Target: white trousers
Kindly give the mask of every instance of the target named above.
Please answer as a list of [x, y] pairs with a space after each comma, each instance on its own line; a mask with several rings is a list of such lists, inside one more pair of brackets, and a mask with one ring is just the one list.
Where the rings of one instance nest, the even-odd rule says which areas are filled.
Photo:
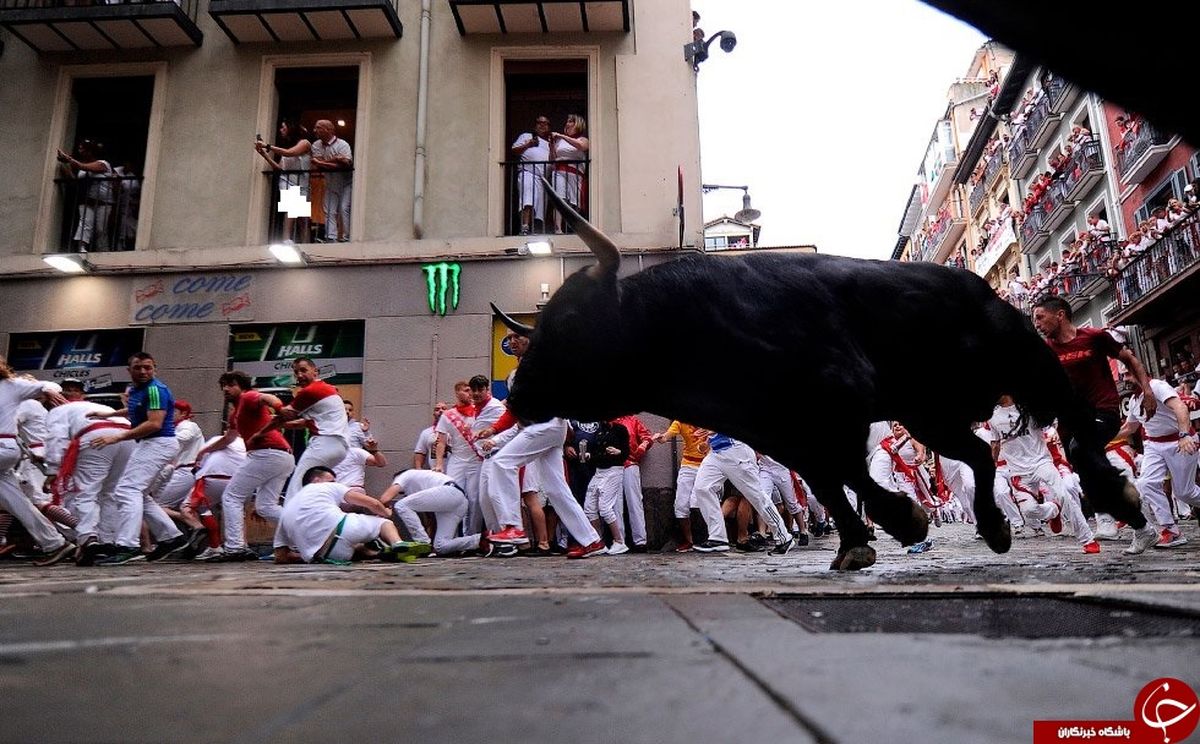
[[[16, 470], [21, 488], [28, 498], [39, 508], [51, 502], [51, 496], [43, 491], [46, 480], [46, 476], [27, 458], [21, 461]], [[44, 447], [31, 448], [37, 456], [44, 456]]]
[[556, 418], [543, 423], [532, 424], [524, 428], [489, 459], [488, 492], [500, 526], [518, 526], [522, 524], [517, 469], [526, 466], [526, 473], [533, 472], [542, 491], [546, 493], [562, 524], [577, 542], [586, 546], [600, 540], [598, 535], [569, 489], [565, 477], [562, 450], [567, 430], [566, 420]]
[[1178, 451], [1176, 442], [1153, 442], [1146, 439], [1141, 467], [1141, 474], [1136, 482], [1138, 490], [1149, 506], [1155, 520], [1163, 527], [1174, 527], [1175, 520], [1165, 489], [1165, 481], [1169, 474], [1173, 498], [1194, 507], [1200, 506], [1200, 489], [1196, 484], [1198, 457], [1196, 453], [1186, 455]]
[[180, 443], [173, 437], [152, 437], [135, 443], [123, 473], [114, 491], [114, 499], [116, 510], [116, 545], [127, 549], [136, 550], [140, 547], [140, 535], [143, 519], [154, 541], [160, 542], [178, 537], [182, 534], [170, 518], [149, 494], [150, 486], [166, 464], [177, 455]]
[[0, 439], [0, 507], [14, 516], [25, 528], [41, 548], [46, 551], [58, 550], [65, 543], [65, 539], [52, 524], [32, 503], [23, 492], [13, 468], [18, 464], [21, 458], [21, 451], [13, 439]]
[[[246, 545], [244, 534], [245, 506], [251, 498], [255, 499], [255, 511], [265, 519], [277, 523], [282, 510], [279, 504], [279, 498], [284, 482], [296, 467], [292, 454], [285, 451], [273, 449], [249, 450], [246, 460], [228, 482], [221, 498], [225, 550], [233, 551], [243, 549]], [[301, 474], [297, 473], [292, 482], [299, 482]]]
[[[778, 463], [769, 463], [760, 460], [759, 465], [760, 484], [763, 491], [771, 495], [773, 504], [784, 504], [791, 515], [801, 514], [802, 508], [797, 497], [792, 483], [790, 470]], [[774, 497], [777, 492], [780, 498]]]
[[1033, 518], [1045, 520], [1055, 515], [1055, 508], [1048, 503], [1038, 504], [1032, 495], [1038, 493], [1039, 488], [1045, 487], [1062, 517], [1071, 524], [1078, 542], [1082, 545], [1092, 542], [1095, 536], [1082, 513], [1080, 502], [1071, 492], [1052, 461], [1047, 459], [1039, 463], [1032, 471], [1022, 472], [1012, 470], [1010, 465], [1010, 474], [1013, 485], [1013, 494], [1026, 520]]
[[486, 520], [480, 501], [480, 491], [481, 473], [483, 461], [476, 459], [469, 461], [453, 458], [446, 464], [446, 474], [462, 488], [465, 495], [467, 506], [464, 522], [464, 533], [469, 534], [476, 534], [482, 531]]
[[325, 239], [331, 241], [338, 237], [338, 219], [340, 215], [344, 232], [342, 237], [349, 238], [350, 234], [351, 203], [352, 185], [350, 179], [331, 178], [326, 175], [323, 205], [326, 218], [326, 228]]
[[785, 539], [789, 534], [780, 514], [771, 502], [770, 498], [762, 489], [754, 451], [743, 443], [738, 443], [721, 451], [710, 451], [703, 461], [696, 476], [693, 497], [708, 527], [709, 539], [728, 543], [728, 537], [720, 505], [720, 494], [726, 480], [730, 481], [749, 502], [771, 531], [776, 541]]
[[330, 435], [313, 435], [309, 440], [301, 457], [294, 465], [295, 476], [288, 482], [285, 499], [290, 498], [301, 488], [304, 474], [311, 468], [319, 466], [327, 467], [332, 470], [343, 461], [348, 453], [348, 444], [344, 438]]
[[161, 506], [177, 510], [190, 494], [195, 484], [195, 476], [191, 468], [174, 468], [164, 484], [158, 490], [153, 493], [153, 498]]
[[115, 496], [115, 489], [122, 476], [135, 445], [133, 441], [125, 441], [98, 449], [88, 446], [93, 439], [110, 434], [110, 430], [100, 429], [83, 435], [80, 440], [80, 449], [73, 476], [74, 489], [64, 495], [64, 505], [78, 520], [76, 532], [78, 542], [81, 546], [88, 538], [95, 537], [100, 543], [115, 544], [118, 520]]
[[975, 522], [974, 508], [975, 482], [973, 471], [963, 462], [942, 457], [941, 461], [943, 476], [947, 486], [956, 497], [964, 513], [969, 520]]
[[621, 500], [624, 486], [624, 473], [629, 470], [620, 466], [597, 469], [587, 487], [583, 508], [588, 519], [593, 521], [598, 518], [610, 525], [619, 524], [620, 514], [618, 507]]
[[624, 468], [623, 479], [624, 504], [628, 509], [631, 535], [627, 536], [627, 541], [634, 545], [645, 545], [647, 540], [643, 494], [642, 490], [640, 466], [635, 464]]
[[452, 485], [443, 485], [409, 494], [395, 503], [395, 513], [403, 523], [414, 540], [420, 542], [429, 542], [429, 537], [417, 515], [418, 511], [432, 513], [436, 516], [436, 534], [432, 543], [434, 551], [441, 555], [446, 555], [465, 552], [479, 548], [480, 535], [476, 532], [456, 538], [457, 531], [467, 512], [467, 499], [462, 491]]
[[694, 485], [699, 467], [694, 465], [682, 464], [677, 475], [674, 509], [674, 516], [678, 519], [686, 519], [690, 517], [690, 511], [694, 505], [693, 493]]

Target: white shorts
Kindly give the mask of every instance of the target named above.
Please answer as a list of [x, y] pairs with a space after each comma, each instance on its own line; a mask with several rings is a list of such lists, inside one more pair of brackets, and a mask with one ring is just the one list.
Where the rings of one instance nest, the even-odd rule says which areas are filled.
[[346, 514], [343, 529], [332, 549], [326, 557], [333, 560], [349, 560], [353, 557], [355, 547], [375, 539], [379, 537], [381, 528], [385, 521], [383, 518], [370, 515], [354, 514]]

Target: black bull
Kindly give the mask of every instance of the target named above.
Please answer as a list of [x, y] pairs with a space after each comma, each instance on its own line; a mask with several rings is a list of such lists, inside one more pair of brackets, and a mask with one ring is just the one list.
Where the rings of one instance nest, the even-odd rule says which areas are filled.
[[868, 516], [905, 545], [925, 538], [929, 524], [925, 513], [904, 495], [885, 491], [868, 476], [865, 447], [870, 421], [898, 420], [935, 452], [965, 462], [976, 475], [975, 509], [981, 534], [993, 551], [1006, 552], [1011, 544], [1010, 528], [993, 500], [994, 467], [989, 447], [971, 432], [971, 423], [988, 419], [1000, 395], [1011, 394], [1031, 420], [1043, 426], [1058, 418], [1075, 436], [1068, 455], [1095, 507], [1137, 527], [1145, 525], [1136, 493], [1107, 462], [1093, 421], [1074, 395], [1061, 365], [1025, 317], [972, 273], [931, 264], [872, 261], [821, 255], [686, 256], [618, 279], [619, 255], [614, 245], [545, 187], [548, 195], [600, 260], [597, 265], [571, 275], [545, 306], [515, 377], [508, 403], [515, 416], [533, 421], [559, 416], [595, 421], [635, 411], [647, 411], [717, 430], [742, 440], [801, 473], [838, 522], [841, 545], [832, 567], [853, 570], [875, 562], [867, 531], [841, 488], [848, 485], [863, 499]]

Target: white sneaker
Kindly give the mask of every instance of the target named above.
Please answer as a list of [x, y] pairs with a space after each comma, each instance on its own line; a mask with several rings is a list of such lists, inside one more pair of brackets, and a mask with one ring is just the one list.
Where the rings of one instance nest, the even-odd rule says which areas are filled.
[[1099, 540], [1114, 540], [1118, 539], [1118, 532], [1115, 519], [1108, 515], [1097, 513], [1096, 518], [1096, 527], [1094, 531], [1095, 538]]
[[213, 561], [221, 559], [224, 555], [224, 551], [220, 548], [208, 547], [194, 558], [195, 561]]
[[1142, 553], [1149, 548], [1155, 545], [1159, 540], [1159, 534], [1157, 529], [1148, 522], [1144, 527], [1139, 530], [1135, 530], [1131, 543], [1123, 552], [1128, 555], [1137, 555]]
[[614, 541], [608, 549], [608, 555], [618, 555], [630, 552], [629, 549], [623, 542], [618, 542]]

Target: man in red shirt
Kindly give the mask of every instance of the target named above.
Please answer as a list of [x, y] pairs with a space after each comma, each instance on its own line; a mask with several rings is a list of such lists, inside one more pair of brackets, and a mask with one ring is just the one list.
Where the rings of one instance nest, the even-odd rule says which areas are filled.
[[[1058, 357], [1080, 401], [1089, 407], [1096, 424], [1092, 431], [1072, 431], [1060, 419], [1059, 434], [1068, 453], [1078, 450], [1090, 459], [1094, 452], [1097, 459], [1088, 466], [1098, 478], [1124, 480], [1126, 493], [1137, 492], [1103, 456], [1105, 446], [1117, 433], [1121, 426], [1120, 399], [1108, 360], [1114, 358], [1122, 361], [1146, 390], [1151, 385], [1145, 369], [1133, 352], [1119, 344], [1105, 329], [1077, 328], [1073, 323], [1072, 310], [1068, 302], [1059, 297], [1049, 296], [1037, 301], [1033, 313], [1034, 326]], [[1158, 541], [1158, 533], [1139, 512], [1127, 520], [1136, 532], [1127, 553], [1139, 554]], [[1147, 396], [1142, 408], [1147, 418], [1152, 417], [1157, 405], [1151, 396]]]
[[253, 389], [250, 377], [242, 371], [231, 371], [220, 375], [219, 383], [226, 400], [233, 405], [225, 435], [198, 452], [198, 462], [209, 452], [227, 447], [240, 435], [245, 442], [247, 459], [229, 481], [222, 497], [224, 547], [221, 553], [207, 552], [199, 560], [224, 561], [258, 560], [258, 555], [247, 547], [244, 536], [245, 504], [253, 497], [258, 515], [277, 524], [282, 510], [279, 503], [284, 483], [296, 466], [290, 447], [279, 430], [270, 426], [277, 412], [285, 406], [279, 398]]
[[646, 526], [641, 478], [640, 463], [653, 442], [653, 435], [637, 417], [631, 414], [616, 419], [614, 423], [620, 424], [629, 432], [629, 456], [624, 465], [623, 478], [623, 487], [624, 501], [629, 513], [630, 535], [630, 549], [634, 552], [645, 552], [647, 540]]

